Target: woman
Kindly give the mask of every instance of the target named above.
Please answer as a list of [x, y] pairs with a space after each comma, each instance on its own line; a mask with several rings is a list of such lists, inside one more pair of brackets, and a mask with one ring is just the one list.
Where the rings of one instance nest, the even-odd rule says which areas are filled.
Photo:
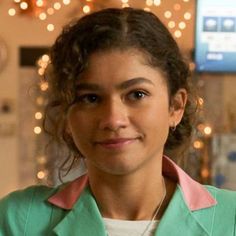
[[182, 58], [176, 43], [159, 19], [151, 13], [126, 7], [125, 9], [106, 9], [86, 16], [66, 28], [57, 39], [51, 50], [51, 64], [52, 68], [49, 84], [51, 95], [46, 119], [51, 118], [51, 123], [46, 123], [50, 129], [55, 128], [53, 132], [58, 141], [63, 139], [71, 151], [74, 159], [83, 158], [87, 168], [87, 173], [75, 180], [57, 188], [35, 186], [11, 194], [0, 202], [0, 235], [76, 235], [81, 236], [156, 235], [184, 235], [199, 236], [210, 235], [229, 236], [236, 235], [235, 217], [236, 209], [236, 193], [208, 186], [203, 186], [193, 180], [169, 158], [163, 154], [177, 149], [189, 140], [191, 133], [191, 124], [193, 112], [188, 82], [189, 69]]

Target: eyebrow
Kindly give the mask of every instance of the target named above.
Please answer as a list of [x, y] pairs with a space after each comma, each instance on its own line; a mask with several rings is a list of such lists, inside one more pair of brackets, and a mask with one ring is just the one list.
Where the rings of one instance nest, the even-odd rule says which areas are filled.
[[[116, 88], [120, 90], [126, 89], [133, 86], [145, 83], [147, 83], [151, 85], [154, 85], [153, 82], [143, 77], [136, 77], [138, 78], [133, 78], [129, 80], [127, 80], [123, 82], [122, 83], [117, 85]], [[81, 82], [83, 83], [78, 83], [77, 88], [77, 90], [88, 90], [97, 91], [102, 90], [101, 86], [97, 84], [93, 83]]]

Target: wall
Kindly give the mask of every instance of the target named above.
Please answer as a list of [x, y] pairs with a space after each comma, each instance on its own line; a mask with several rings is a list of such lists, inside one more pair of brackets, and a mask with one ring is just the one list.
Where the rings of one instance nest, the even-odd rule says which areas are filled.
[[[0, 37], [6, 42], [8, 51], [8, 60], [6, 66], [0, 73], [0, 104], [5, 99], [12, 101], [14, 109], [12, 113], [6, 114], [0, 114], [0, 125], [5, 126], [8, 124], [12, 124], [15, 126], [14, 133], [6, 136], [0, 134], [0, 197], [7, 193], [20, 187], [18, 172], [18, 165], [24, 165], [24, 163], [19, 163], [18, 154], [19, 147], [18, 146], [18, 111], [22, 108], [18, 106], [19, 91], [20, 76], [19, 75], [19, 56], [18, 51], [20, 46], [49, 46], [54, 40], [56, 36], [60, 31], [62, 26], [68, 21], [72, 13], [71, 8], [67, 6], [51, 18], [51, 22], [57, 25], [57, 26], [54, 32], [48, 32], [46, 29], [46, 23], [27, 17], [10, 17], [7, 12], [9, 8], [13, 5], [9, 0], [0, 1]], [[73, 8], [73, 3], [71, 7]]]
[[[19, 86], [21, 81], [19, 63], [19, 56], [18, 51], [20, 46], [50, 46], [53, 42], [60, 31], [62, 26], [73, 17], [78, 16], [78, 1], [74, 0], [70, 6], [63, 9], [50, 19], [56, 26], [55, 32], [50, 32], [46, 31], [46, 23], [27, 17], [10, 17], [7, 12], [11, 5], [11, 1], [7, 0], [2, 0], [0, 3], [0, 37], [4, 39], [7, 45], [8, 51], [8, 61], [6, 66], [0, 74], [0, 102], [6, 98], [13, 102], [13, 112], [6, 115], [0, 114], [0, 124], [13, 124], [15, 127], [12, 134], [5, 136], [1, 135], [1, 129], [0, 133], [0, 197], [13, 190], [23, 187], [19, 181], [19, 165], [25, 165], [19, 162], [18, 130], [18, 115], [21, 108], [17, 103], [21, 95], [19, 92]], [[235, 96], [236, 78], [232, 75], [205, 75], [200, 78], [203, 82], [202, 94], [206, 99], [205, 103], [206, 109], [206, 119], [214, 125], [220, 126], [219, 131], [223, 131], [232, 130], [232, 126], [236, 127], [236, 113]], [[186, 10], [189, 10], [193, 15], [185, 30], [182, 38], [177, 40], [182, 49], [189, 54], [192, 49], [194, 44], [194, 5], [195, 1], [190, 0], [189, 5], [186, 5]], [[162, 1], [166, 3], [163, 9], [170, 9], [172, 1]], [[109, 0], [109, 6], [117, 6], [117, 0]], [[160, 16], [160, 11], [156, 13]], [[179, 20], [182, 18], [179, 15]], [[209, 112], [213, 110], [215, 112]]]

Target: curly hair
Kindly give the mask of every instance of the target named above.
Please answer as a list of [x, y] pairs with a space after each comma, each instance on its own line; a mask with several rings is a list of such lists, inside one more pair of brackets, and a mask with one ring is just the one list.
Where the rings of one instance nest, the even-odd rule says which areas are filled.
[[140, 9], [126, 8], [121, 9], [115, 8], [109, 8], [85, 16], [74, 22], [66, 26], [55, 42], [51, 49], [51, 65], [48, 70], [49, 74], [49, 102], [46, 110], [45, 123], [45, 130], [53, 136], [57, 143], [66, 144], [70, 153], [64, 164], [69, 160], [74, 160], [82, 155], [81, 154], [66, 131], [66, 114], [68, 109], [75, 101], [75, 83], [80, 78], [80, 74], [87, 66], [89, 56], [96, 52], [106, 51], [114, 49], [126, 50], [131, 48], [136, 49], [144, 53], [148, 58], [148, 62], [150, 66], [158, 68], [164, 73], [168, 87], [169, 94], [169, 98], [173, 97], [180, 88], [184, 88], [188, 93], [188, 99], [183, 117], [180, 123], [174, 132], [170, 132], [163, 151], [166, 153], [180, 147], [188, 141], [192, 131], [192, 124], [194, 113], [193, 109], [195, 102], [191, 97], [191, 93], [189, 83], [189, 68], [187, 64], [184, 60], [176, 43], [169, 31], [159, 19], [152, 13]]

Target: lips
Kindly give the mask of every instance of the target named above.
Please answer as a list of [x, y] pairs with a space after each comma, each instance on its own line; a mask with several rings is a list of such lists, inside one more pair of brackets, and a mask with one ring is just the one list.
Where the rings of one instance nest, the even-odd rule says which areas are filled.
[[137, 138], [116, 138], [114, 139], [108, 139], [97, 142], [96, 143], [96, 144], [108, 149], [117, 149], [125, 147], [131, 144], [137, 140]]

